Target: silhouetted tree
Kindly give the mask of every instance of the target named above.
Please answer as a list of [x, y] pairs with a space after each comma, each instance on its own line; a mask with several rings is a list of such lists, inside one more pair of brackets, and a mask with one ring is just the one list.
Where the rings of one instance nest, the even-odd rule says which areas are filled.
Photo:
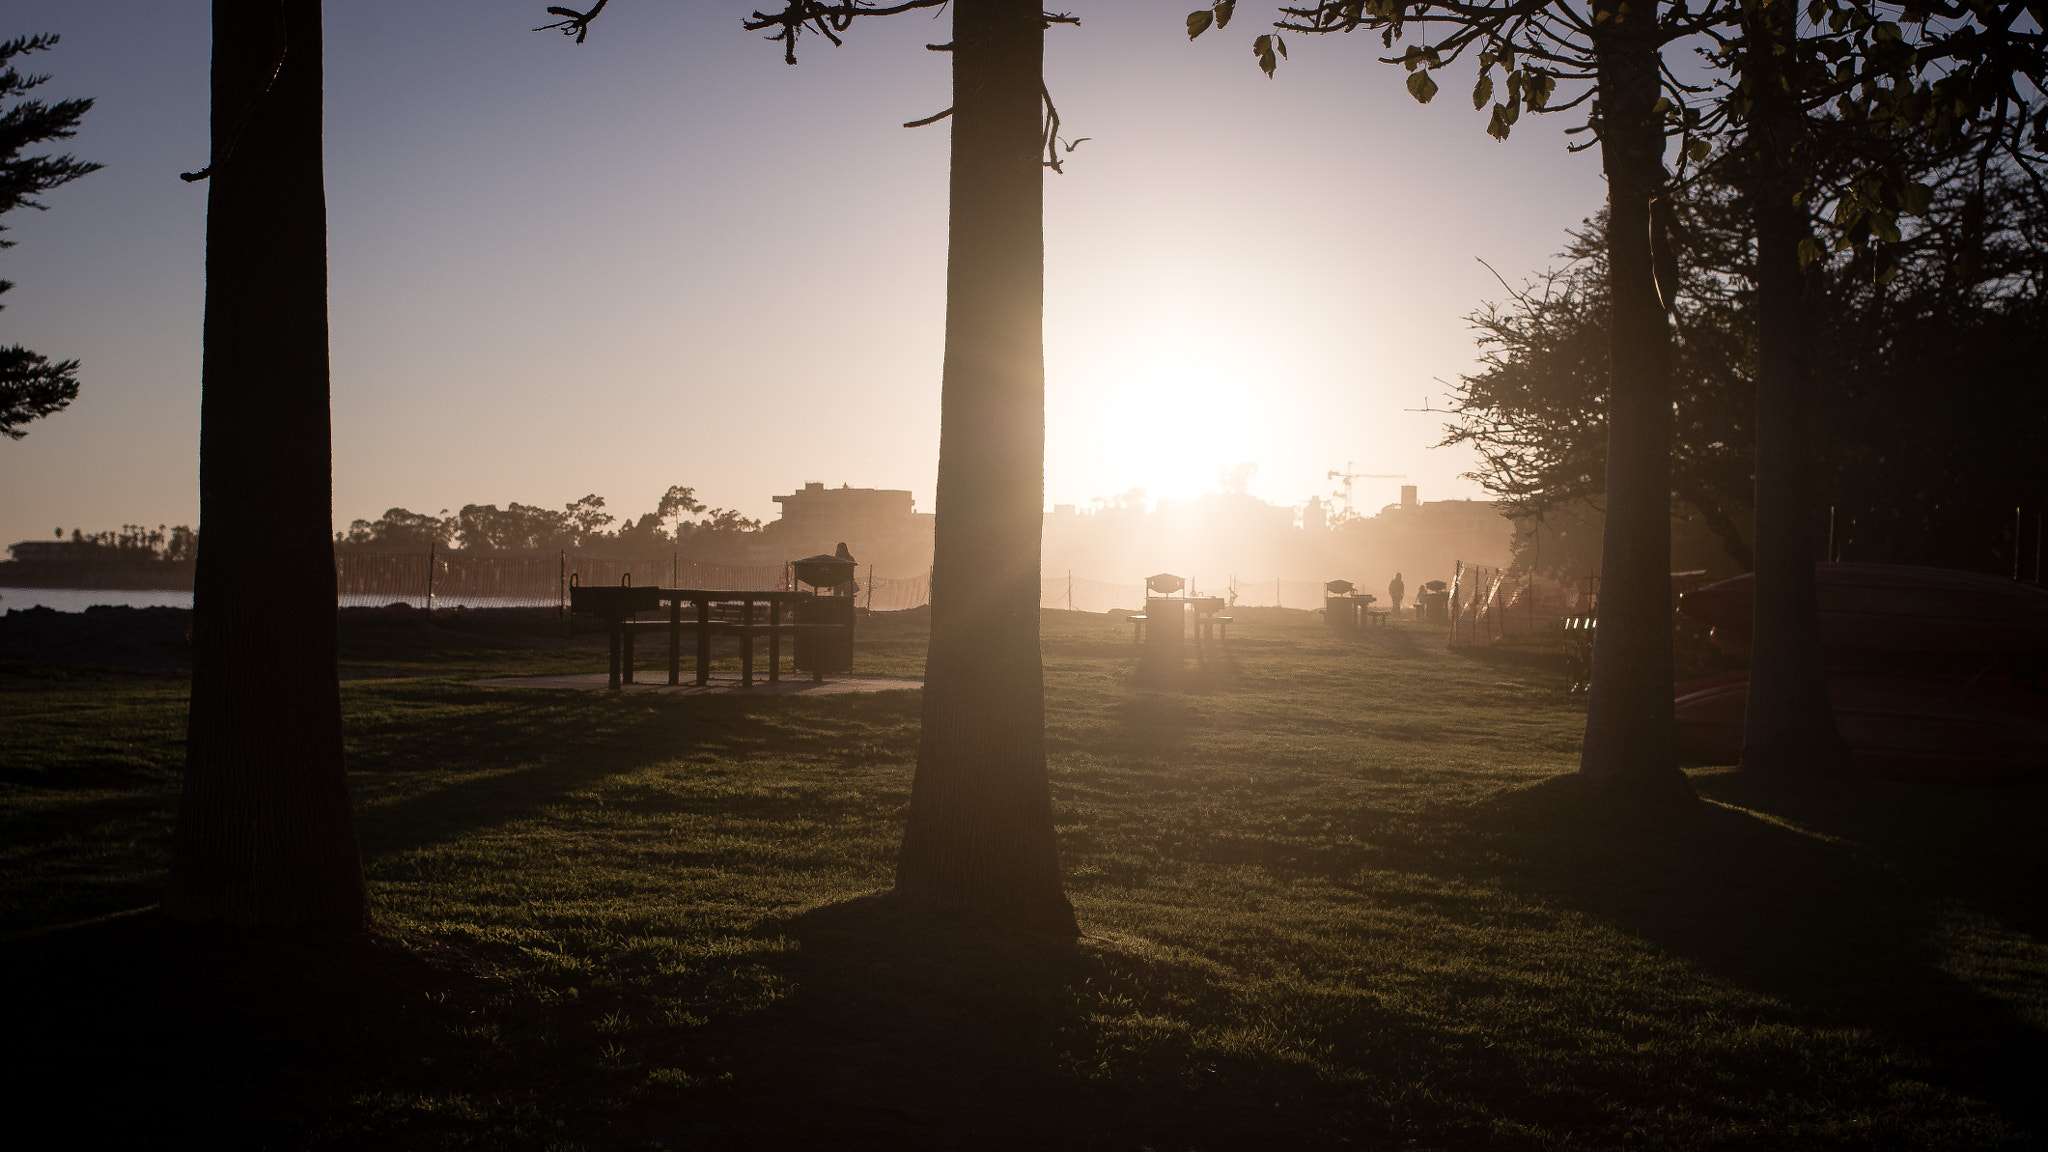
[[[1044, 739], [1044, 695], [1038, 607], [1043, 497], [1044, 428], [1042, 179], [1058, 140], [1043, 80], [1043, 33], [1049, 22], [1073, 20], [1043, 13], [1037, 0], [953, 0], [953, 90], [952, 127], [946, 324], [931, 621], [918, 762], [895, 890], [899, 898], [922, 906], [971, 910], [1050, 932], [1073, 935], [1078, 929], [1059, 876]], [[792, 64], [799, 35], [814, 31], [834, 40], [855, 18], [939, 6], [945, 0], [915, 0], [884, 7], [792, 0], [781, 13], [755, 13], [745, 28], [773, 31]], [[604, 2], [585, 13], [553, 8], [561, 29], [582, 39]]]
[[954, 7], [954, 89], [946, 332], [932, 593], [932, 624], [918, 761], [896, 891], [920, 903], [983, 909], [1048, 931], [1071, 934], [1078, 930], [1058, 872], [1044, 740], [1044, 699], [1038, 611], [1043, 497], [1044, 435], [1042, 163], [1047, 141], [1042, 73], [1044, 20], [1037, 0], [958, 0]]
[[[67, 154], [23, 156], [23, 150], [46, 141], [72, 138], [83, 115], [93, 106], [90, 98], [49, 103], [23, 96], [50, 79], [44, 75], [22, 74], [13, 63], [15, 58], [54, 47], [60, 41], [57, 35], [21, 36], [0, 44], [0, 100], [12, 101], [0, 115], [0, 215], [21, 207], [44, 209], [33, 197], [100, 169], [100, 164], [79, 161]], [[0, 434], [16, 440], [26, 435], [22, 425], [64, 409], [78, 395], [77, 360], [54, 361], [19, 345], [0, 347]], [[0, 278], [0, 294], [15, 286]], [[0, 249], [12, 247], [14, 242], [0, 239]]]
[[456, 527], [456, 519], [446, 516], [412, 512], [403, 508], [390, 508], [375, 521], [359, 519], [352, 521], [346, 533], [335, 533], [336, 549], [354, 552], [404, 552], [427, 551], [431, 548], [446, 548], [452, 540]]
[[330, 534], [331, 488], [325, 213], [322, 156], [322, 29], [320, 0], [216, 0], [213, 6], [212, 153], [209, 174], [200, 479], [201, 535], [194, 590], [192, 690], [185, 773], [164, 908], [172, 918], [261, 926], [362, 923], [368, 905], [345, 779], [336, 652], [336, 583]]
[[[1467, 318], [1479, 333], [1482, 370], [1463, 377], [1451, 396], [1452, 422], [1441, 444], [1468, 445], [1478, 453], [1482, 467], [1467, 476], [1504, 502], [1516, 519], [1540, 518], [1558, 510], [1599, 502], [1605, 492], [1609, 323], [1604, 214], [1572, 234], [1563, 265]], [[1674, 386], [1673, 495], [1695, 510], [1739, 566], [1751, 566], [1748, 527], [1755, 315], [1749, 306], [1747, 221], [1732, 190], [1708, 184], [1677, 204], [1691, 259], [1682, 267], [1672, 313], [1678, 337], [1672, 367]]]
[[[1812, 230], [1811, 204], [1832, 201], [1838, 247], [1898, 242], [1900, 216], [1923, 214], [1933, 195], [1911, 162], [1929, 141], [1958, 145], [1988, 160], [1993, 154], [2028, 168], [2028, 128], [2037, 153], [2048, 128], [2048, 107], [2038, 99], [2048, 76], [2048, 52], [2039, 27], [2015, 30], [2026, 5], [1814, 0], [1803, 6], [1768, 0], [1740, 0], [1738, 35], [1719, 56], [1737, 80], [1719, 109], [1720, 125], [1739, 132], [1756, 241], [1757, 363], [1755, 543], [1757, 600], [1742, 764], [1759, 770], [1819, 772], [1847, 770], [1849, 753], [1835, 726], [1822, 652], [1813, 562], [1815, 494], [1809, 278], [1801, 269], [1821, 254]], [[1816, 177], [1831, 169], [1822, 152], [1854, 155], [1845, 180], [1831, 184]], [[1873, 252], [1873, 272], [1889, 275], [1889, 260]]]
[[1757, 334], [1753, 533], [1756, 576], [1751, 670], [1745, 719], [1743, 766], [1841, 773], [1850, 769], [1849, 749], [1835, 722], [1821, 644], [1812, 513], [1815, 493], [1808, 301], [1799, 250], [1811, 238], [1801, 166], [1813, 160], [1797, 91], [1798, 11], [1791, 3], [1742, 0], [1742, 50], [1736, 54], [1749, 132], [1742, 141], [1756, 249], [1755, 274]]
[[[1894, 273], [1878, 283], [1867, 258], [1848, 251], [1807, 267], [1818, 490], [1802, 514], [1808, 523], [1839, 506], [1837, 547], [1850, 558], [2010, 571], [2013, 504], [2048, 501], [2048, 481], [2034, 464], [2031, 439], [2048, 418], [2048, 394], [2032, 385], [2048, 340], [2048, 199], [2014, 165], [1980, 167], [1974, 158], [1934, 153], [1913, 161], [1914, 179], [1930, 188], [1929, 206], [1886, 251]], [[1564, 265], [1470, 318], [1480, 331], [1482, 366], [1453, 390], [1455, 421], [1444, 442], [1471, 444], [1483, 464], [1471, 477], [1525, 518], [1563, 511], [1560, 530], [1602, 496], [1606, 325], [1601, 217], [1573, 236]], [[1736, 183], [1742, 149], [1718, 159], [1674, 206], [1687, 253], [1676, 304], [1674, 494], [1699, 512], [1731, 557], [1747, 566], [1758, 299], [1750, 201]], [[1553, 541], [1540, 551], [1546, 565], [1568, 562]], [[1809, 171], [1818, 185], [1836, 178], [1823, 162]], [[1966, 398], [1955, 397], [1956, 381], [1968, 381]]]
[[567, 505], [560, 511], [514, 503], [501, 510], [495, 505], [465, 505], [454, 518], [454, 530], [461, 547], [470, 552], [509, 552], [582, 548], [605, 536], [604, 528], [616, 518], [603, 511], [605, 500], [592, 493]]
[[[640, 545], [667, 545], [679, 542], [689, 522], [680, 517], [706, 512], [708, 507], [695, 498], [693, 487], [671, 486], [658, 503], [655, 509], [622, 526], [615, 537], [621, 547], [629, 550]], [[666, 526], [671, 519], [677, 521], [673, 534]]]
[[[1666, 74], [1660, 52], [1666, 44], [1713, 27], [1724, 19], [1713, 0], [1698, 8], [1598, 0], [1585, 7], [1537, 0], [1321, 0], [1313, 5], [1283, 6], [1276, 30], [1254, 40], [1253, 53], [1270, 76], [1286, 51], [1280, 33], [1376, 32], [1389, 52], [1411, 25], [1440, 33], [1434, 46], [1412, 44], [1385, 61], [1406, 67], [1410, 95], [1427, 104], [1439, 89], [1432, 73], [1471, 52], [1480, 67], [1472, 105], [1491, 109], [1488, 132], [1506, 139], [1523, 110], [1563, 111], [1592, 101], [1588, 127], [1595, 135], [1608, 185], [1606, 251], [1608, 295], [1606, 513], [1596, 640], [1580, 773], [1602, 786], [1663, 795], [1689, 795], [1689, 787], [1676, 763], [1672, 706], [1669, 580], [1672, 411], [1671, 334], [1667, 305], [1677, 275], [1667, 232], [1669, 177], [1663, 157], [1670, 135], [1688, 135], [1698, 116], [1687, 104], [1689, 90]], [[1227, 22], [1236, 0], [1221, 0], [1187, 18], [1190, 37]], [[1559, 80], [1585, 84], [1579, 93], [1559, 105], [1551, 102]], [[1497, 70], [1503, 99], [1495, 101]]]

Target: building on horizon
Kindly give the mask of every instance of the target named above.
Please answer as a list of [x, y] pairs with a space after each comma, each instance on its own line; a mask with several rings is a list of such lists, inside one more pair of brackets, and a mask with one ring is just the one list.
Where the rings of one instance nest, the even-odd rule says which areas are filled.
[[918, 576], [930, 570], [933, 552], [933, 514], [916, 512], [911, 491], [852, 487], [827, 488], [822, 482], [806, 482], [799, 491], [771, 497], [780, 507], [780, 516], [763, 527], [758, 539], [747, 542], [747, 559], [750, 564], [777, 564], [811, 555], [831, 553], [844, 542], [864, 571], [871, 568], [879, 575], [897, 579]]
[[1377, 595], [1398, 571], [1410, 589], [1432, 579], [1449, 579], [1458, 562], [1501, 568], [1511, 563], [1514, 526], [1493, 501], [1462, 499], [1422, 502], [1416, 485], [1404, 485], [1401, 501], [1372, 516], [1347, 515], [1320, 495], [1299, 506], [1276, 505], [1242, 493], [1212, 493], [1190, 500], [1160, 500], [1149, 510], [1139, 501], [1103, 501], [1090, 511], [1062, 504], [1044, 516], [1043, 577], [1054, 581], [1068, 574], [1097, 581], [1134, 581], [1163, 570], [1189, 579], [1203, 591], [1221, 591], [1231, 582], [1266, 584], [1277, 580], [1319, 586], [1329, 579], [1348, 579]]

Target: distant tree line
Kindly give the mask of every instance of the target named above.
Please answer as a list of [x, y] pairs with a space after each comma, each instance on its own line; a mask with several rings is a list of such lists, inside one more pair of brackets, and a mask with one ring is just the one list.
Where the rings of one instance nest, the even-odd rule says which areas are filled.
[[198, 535], [191, 527], [183, 525], [167, 528], [163, 524], [151, 529], [129, 523], [117, 531], [85, 532], [74, 527], [67, 541], [61, 528], [55, 531], [55, 538], [70, 545], [66, 550], [77, 559], [105, 559], [139, 562], [190, 562], [196, 559]]
[[671, 486], [653, 510], [622, 522], [605, 510], [605, 499], [592, 493], [557, 510], [513, 502], [502, 509], [494, 504], [468, 504], [452, 515], [421, 513], [394, 507], [375, 520], [355, 519], [346, 531], [335, 534], [336, 549], [347, 552], [372, 553], [414, 552], [454, 548], [474, 554], [499, 554], [565, 550], [590, 554], [641, 557], [652, 551], [676, 550], [698, 559], [736, 562], [749, 534], [761, 531], [762, 522], [730, 509], [713, 509], [696, 499], [692, 487]]

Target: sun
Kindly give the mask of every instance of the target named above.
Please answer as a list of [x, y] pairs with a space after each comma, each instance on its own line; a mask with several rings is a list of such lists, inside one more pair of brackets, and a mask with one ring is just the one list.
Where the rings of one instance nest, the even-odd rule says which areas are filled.
[[1179, 332], [1149, 340], [1091, 372], [1081, 386], [1064, 390], [1070, 402], [1050, 414], [1049, 440], [1066, 450], [1048, 456], [1059, 487], [1105, 497], [1142, 487], [1150, 499], [1188, 499], [1219, 489], [1221, 472], [1238, 464], [1272, 459], [1268, 405], [1275, 390], [1252, 360], [1195, 333]]

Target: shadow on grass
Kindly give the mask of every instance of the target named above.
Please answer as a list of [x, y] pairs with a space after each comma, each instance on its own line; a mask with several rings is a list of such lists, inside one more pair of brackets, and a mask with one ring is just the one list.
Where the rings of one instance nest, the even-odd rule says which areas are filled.
[[14, 1067], [10, 1123], [17, 1132], [41, 1131], [70, 1147], [301, 1147], [344, 1114], [351, 1095], [375, 1091], [401, 1066], [415, 1079], [435, 1080], [414, 1053], [439, 1040], [451, 1015], [447, 990], [481, 984], [465, 958], [429, 938], [391, 933], [253, 932], [174, 925], [148, 910], [112, 916], [11, 942], [0, 960], [0, 979], [37, 995], [17, 998], [9, 1013], [9, 1045], [36, 1055]]
[[[794, 993], [762, 1016], [731, 1024], [714, 1040], [733, 1057], [738, 1080], [756, 1088], [725, 1102], [708, 1134], [745, 1132], [745, 1147], [917, 1148], [1184, 1147], [1255, 1147], [1205, 1115], [1202, 1092], [1235, 1071], [1255, 1081], [1263, 1069], [1191, 1068], [1178, 1044], [1163, 1043], [1151, 1056], [1103, 1041], [1096, 1013], [1126, 997], [1213, 1003], [1228, 996], [1195, 967], [1112, 938], [1061, 939], [908, 907], [882, 891], [761, 924], [758, 935], [797, 943], [774, 963]], [[1247, 1081], [1233, 1084], [1233, 1096], [1246, 1094]]]
[[[1780, 1000], [1810, 1027], [1866, 1027], [1924, 1057], [1925, 1065], [1904, 1073], [1988, 1103], [2010, 1123], [2039, 1139], [2048, 1136], [2048, 1035], [2016, 1014], [2013, 1006], [1945, 969], [1938, 941], [1942, 908], [1960, 892], [2015, 891], [2015, 883], [1978, 887], [1910, 866], [1916, 853], [1897, 836], [1930, 797], [1920, 790], [1888, 789], [1862, 781], [1802, 782], [1729, 773], [1701, 777], [1701, 804], [1639, 808], [1589, 790], [1573, 775], [1495, 795], [1468, 810], [1473, 829], [1493, 833], [1510, 866], [1501, 878], [1509, 887], [1602, 918], [1723, 979]], [[2041, 1003], [2048, 995], [2035, 974], [2019, 998]], [[2041, 912], [2036, 904], [2019, 924], [2037, 932]], [[1971, 850], [1953, 832], [1947, 850], [1966, 858]], [[2037, 839], [2031, 851], [2034, 878], [2044, 862]], [[2014, 878], [2037, 892], [2040, 880]]]
[[[353, 758], [369, 800], [358, 824], [365, 857], [422, 848], [530, 816], [604, 781], [675, 760], [741, 760], [764, 755], [856, 760], [910, 749], [876, 746], [872, 729], [879, 725], [901, 727], [916, 717], [917, 696], [906, 692], [799, 699], [726, 697], [616, 697], [592, 693], [518, 692], [516, 707], [505, 707], [508, 690], [452, 686], [438, 693], [436, 703], [466, 707], [432, 723], [432, 740], [419, 741], [418, 719], [401, 717], [390, 722], [388, 740], [375, 730], [378, 720], [361, 721], [363, 749]], [[397, 776], [429, 771], [458, 778], [408, 795], [378, 801], [376, 788]], [[716, 804], [721, 811], [733, 811], [730, 798]]]

